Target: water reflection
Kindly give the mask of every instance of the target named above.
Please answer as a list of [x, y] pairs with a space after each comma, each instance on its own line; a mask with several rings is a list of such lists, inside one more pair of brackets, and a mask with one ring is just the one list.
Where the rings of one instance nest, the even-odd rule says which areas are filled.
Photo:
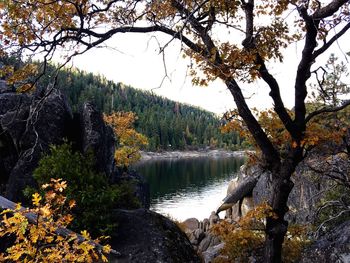
[[137, 164], [134, 168], [142, 174], [143, 174], [150, 185], [151, 199], [151, 209], [155, 211], [172, 217], [179, 220], [183, 220], [190, 217], [194, 217], [202, 219], [209, 216], [211, 211], [215, 210], [225, 196], [228, 182], [235, 177], [237, 172], [244, 161], [244, 158], [230, 157], [221, 158], [205, 157], [200, 158], [153, 160], [148, 161]]

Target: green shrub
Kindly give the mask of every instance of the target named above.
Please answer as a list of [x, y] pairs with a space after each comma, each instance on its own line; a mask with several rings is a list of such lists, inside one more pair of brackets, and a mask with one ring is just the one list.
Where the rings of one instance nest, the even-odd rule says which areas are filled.
[[[105, 174], [95, 172], [95, 159], [92, 151], [84, 155], [78, 152], [74, 152], [70, 144], [66, 143], [58, 146], [54, 145], [50, 147], [50, 153], [44, 156], [39, 162], [39, 164], [33, 175], [39, 185], [50, 182], [50, 178], [61, 178], [68, 183], [67, 194], [67, 198], [75, 200], [77, 204], [77, 209], [73, 211], [74, 219], [72, 227], [75, 230], [83, 230], [87, 229], [92, 235], [110, 234], [115, 229], [116, 225], [113, 218], [112, 210], [118, 208], [130, 209], [139, 207], [140, 205], [133, 192], [133, 183], [124, 183], [117, 185], [110, 185]], [[31, 193], [30, 189], [26, 189], [27, 194]]]

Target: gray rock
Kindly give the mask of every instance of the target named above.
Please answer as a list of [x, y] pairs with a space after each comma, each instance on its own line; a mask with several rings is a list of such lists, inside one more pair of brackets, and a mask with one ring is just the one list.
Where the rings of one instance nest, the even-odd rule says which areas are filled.
[[139, 263], [152, 262], [167, 263], [200, 262], [200, 260], [186, 236], [176, 225], [176, 224], [165, 217], [151, 211], [143, 209], [139, 209], [130, 211], [124, 210], [116, 210], [115, 215], [118, 225], [117, 232], [111, 236], [111, 244], [114, 249], [122, 254], [115, 262], [126, 262]]
[[212, 234], [211, 236], [210, 234], [206, 236], [200, 243], [198, 247], [198, 251], [201, 252], [203, 252], [207, 250], [210, 244], [212, 238]]
[[209, 248], [205, 251], [202, 254], [202, 258], [203, 256], [204, 263], [209, 263], [213, 262], [213, 260], [219, 256], [220, 256], [220, 253], [224, 246], [224, 243], [221, 243], [219, 244]]
[[115, 143], [114, 134], [112, 128], [106, 125], [103, 120], [101, 113], [97, 111], [93, 105], [89, 103], [85, 103], [83, 106], [80, 114], [81, 122], [82, 149], [84, 153], [91, 149], [95, 153], [97, 170], [104, 173], [109, 176], [111, 176], [114, 170], [115, 164], [114, 157], [115, 147]]
[[[33, 186], [35, 183], [32, 177], [32, 173], [43, 153], [47, 151], [50, 144], [55, 144], [60, 143], [65, 136], [66, 132], [66, 124], [71, 118], [71, 112], [70, 108], [67, 104], [65, 98], [59, 90], [54, 90], [42, 98], [38, 97], [34, 97], [30, 100], [32, 104], [28, 104], [28, 100], [26, 96], [13, 97], [12, 103], [8, 102], [6, 106], [10, 107], [9, 111], [1, 116], [1, 125], [0, 130], [4, 130], [7, 134], [8, 138], [7, 144], [11, 145], [11, 141], [18, 154], [18, 159], [11, 171], [6, 171], [9, 173], [6, 191], [6, 197], [15, 202], [22, 200], [22, 190], [28, 185]], [[16, 106], [21, 108], [15, 109], [13, 103], [20, 103]], [[7, 155], [5, 153], [0, 155]]]
[[204, 231], [201, 229], [197, 229], [194, 231], [194, 235], [197, 240], [197, 244], [199, 244], [205, 237], [206, 236]]
[[304, 251], [301, 258], [300, 263], [312, 263], [316, 262], [319, 263], [326, 263], [330, 262], [339, 263], [350, 263], [350, 221], [347, 221], [329, 232], [317, 240], [309, 247]]
[[115, 168], [114, 155], [114, 145], [115, 141], [113, 130], [105, 124], [100, 113], [89, 103], [85, 103], [81, 111], [73, 116], [66, 98], [61, 91], [55, 89], [49, 90], [42, 89], [32, 94], [0, 93], [0, 194], [5, 194], [7, 198], [13, 201], [24, 201], [22, 191], [27, 186], [36, 186], [32, 174], [43, 154], [47, 153], [51, 144], [61, 144], [65, 138], [73, 145], [74, 149], [84, 153], [91, 148], [97, 160], [96, 165], [97, 170], [106, 174], [110, 179], [110, 183], [117, 183], [123, 180], [132, 180], [135, 184], [135, 195], [140, 201], [144, 207], [149, 207], [149, 187], [138, 174], [129, 174], [121, 178], [122, 173]]
[[212, 211], [210, 216], [209, 219], [209, 228], [211, 228], [214, 224], [218, 223], [220, 219], [219, 216], [214, 212], [216, 211]]
[[14, 89], [12, 87], [8, 86], [5, 80], [1, 80], [0, 78], [0, 94], [5, 93], [14, 92]]
[[194, 231], [192, 232], [187, 232], [186, 234], [190, 242], [193, 246], [198, 245], [198, 241], [195, 236]]
[[205, 218], [202, 222], [202, 228], [204, 232], [207, 232], [209, 229], [210, 223], [208, 218]]
[[201, 241], [198, 247], [198, 251], [200, 252], [204, 252], [205, 251], [210, 247], [214, 246], [220, 243], [221, 242], [219, 238], [215, 235], [208, 233], [205, 238]]
[[253, 191], [253, 200], [255, 204], [259, 204], [265, 201], [268, 201], [271, 196], [272, 192], [271, 186], [272, 182], [271, 184], [272, 177], [271, 179], [271, 173], [267, 171], [260, 171], [262, 172], [259, 177], [259, 179], [256, 184]]
[[199, 227], [199, 223], [198, 219], [194, 218], [189, 218], [182, 222], [182, 223], [186, 229], [186, 233], [187, 231], [191, 232], [197, 230]]

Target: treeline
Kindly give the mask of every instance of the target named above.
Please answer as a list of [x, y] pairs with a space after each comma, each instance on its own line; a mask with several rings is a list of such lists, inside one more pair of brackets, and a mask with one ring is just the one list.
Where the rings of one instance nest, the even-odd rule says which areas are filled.
[[[212, 113], [196, 107], [176, 102], [154, 94], [148, 91], [143, 91], [108, 80], [104, 77], [76, 69], [62, 69], [57, 78], [56, 85], [65, 92], [74, 111], [78, 110], [81, 105], [86, 101], [90, 101], [94, 103], [99, 110], [107, 114], [113, 111], [133, 111], [138, 117], [135, 129], [148, 137], [149, 143], [146, 150], [152, 151], [165, 150], [177, 150], [207, 148], [241, 149], [245, 144], [235, 133], [223, 134], [220, 131], [220, 119]], [[49, 82], [53, 80], [49, 73], [41, 78], [37, 86], [42, 87], [46, 87]], [[47, 72], [52, 72], [55, 66], [49, 66]]]

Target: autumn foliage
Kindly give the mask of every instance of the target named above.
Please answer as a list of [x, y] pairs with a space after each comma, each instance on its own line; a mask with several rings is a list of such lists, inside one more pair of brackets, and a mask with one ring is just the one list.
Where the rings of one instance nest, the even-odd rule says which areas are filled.
[[[108, 261], [106, 256], [110, 251], [110, 245], [102, 246], [98, 245], [99, 239], [92, 240], [87, 231], [83, 231], [78, 235], [72, 232], [68, 235], [61, 235], [59, 232], [70, 226], [73, 218], [69, 211], [75, 206], [75, 201], [72, 200], [68, 201], [64, 194], [67, 184], [60, 179], [51, 179], [50, 183], [43, 185], [42, 188], [45, 192], [44, 197], [37, 193], [32, 194], [32, 202], [33, 208], [25, 209], [18, 204], [14, 210], [8, 209], [1, 212], [2, 217], [0, 223], [0, 237], [9, 236], [15, 237], [14, 244], [8, 248], [5, 253], [0, 254], [0, 261], [3, 262], [89, 262], [95, 262], [101, 260], [104, 262]], [[30, 215], [34, 218], [34, 222], [30, 222], [26, 215]]]
[[119, 146], [115, 152], [115, 157], [116, 165], [120, 167], [127, 167], [141, 158], [140, 149], [148, 144], [147, 138], [143, 135], [135, 131], [133, 127], [134, 123], [137, 119], [136, 115], [132, 112], [114, 112], [109, 115], [104, 115], [105, 122], [109, 124], [113, 129], [115, 134], [116, 134]]
[[[3, 43], [0, 47], [0, 52], [8, 54], [33, 55], [40, 54], [46, 63], [59, 50], [65, 53], [68, 60], [93, 48], [106, 44], [115, 35], [123, 33], [148, 33], [157, 32], [167, 35], [168, 39], [161, 43], [161, 53], [174, 39], [179, 41], [185, 56], [191, 59], [190, 72], [194, 84], [206, 85], [211, 81], [219, 79], [224, 83], [231, 94], [237, 108], [237, 119], [239, 123], [233, 124], [250, 137], [261, 153], [263, 163], [272, 174], [272, 195], [270, 204], [277, 217], [266, 216], [265, 262], [281, 262], [281, 254], [283, 239], [287, 232], [288, 223], [285, 219], [289, 194], [293, 188], [291, 177], [297, 166], [305, 157], [310, 149], [322, 141], [336, 139], [342, 135], [331, 132], [336, 126], [338, 131], [343, 132], [337, 122], [323, 122], [327, 114], [335, 113], [346, 108], [350, 103], [345, 97], [338, 103], [328, 104], [333, 100], [326, 99], [326, 104], [310, 112], [307, 111], [307, 96], [311, 91], [309, 81], [320, 58], [349, 33], [349, 0], [316, 1], [292, 0], [244, 0], [240, 1], [212, 0], [195, 1], [183, 0], [146, 1], [142, 0], [110, 1], [94, 0], [54, 1], [15, 1], [5, 0], [0, 3], [0, 16], [1, 36]], [[269, 88], [268, 93], [273, 102], [273, 111], [262, 112], [257, 115], [247, 102], [245, 85], [252, 85], [257, 79]], [[293, 43], [297, 43], [298, 47], [297, 63], [288, 74], [295, 76], [293, 83], [280, 83], [271, 70], [271, 63], [287, 61], [283, 51]], [[123, 143], [120, 158], [126, 164], [135, 157], [133, 148], [127, 146], [128, 138]], [[287, 109], [281, 95], [281, 89], [288, 89], [293, 95], [294, 103], [292, 112]], [[333, 80], [320, 77], [318, 83], [321, 91], [332, 91], [331, 87], [326, 85]], [[126, 137], [139, 137], [130, 134]]]
[[[252, 256], [256, 259], [263, 260], [263, 250], [265, 239], [265, 223], [266, 217], [276, 217], [277, 215], [273, 212], [271, 207], [267, 203], [263, 202], [245, 215], [236, 222], [230, 223], [224, 220], [213, 227], [213, 231], [225, 242], [225, 245], [221, 252], [221, 256], [215, 259], [215, 263], [244, 262], [249, 262], [249, 258]], [[283, 262], [289, 263], [294, 262], [300, 257], [302, 250], [309, 242], [309, 241], [306, 235], [308, 229], [304, 226], [291, 225], [288, 229], [283, 246]]]

